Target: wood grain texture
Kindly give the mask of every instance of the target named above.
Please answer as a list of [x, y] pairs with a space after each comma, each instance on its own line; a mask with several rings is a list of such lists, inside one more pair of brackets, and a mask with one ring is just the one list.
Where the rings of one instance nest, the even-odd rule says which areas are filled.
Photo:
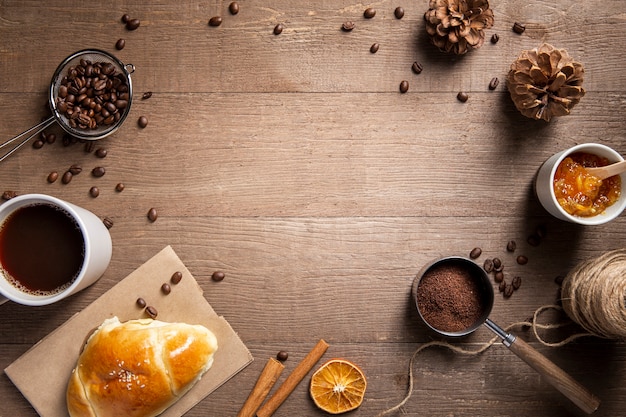
[[[609, 225], [583, 228], [555, 220], [543, 210], [534, 196], [533, 179], [539, 165], [554, 153], [579, 143], [602, 142], [625, 154], [626, 57], [623, 53], [626, 28], [626, 1], [511, 0], [492, 2], [496, 22], [486, 35], [499, 34], [501, 40], [458, 58], [443, 54], [428, 44], [423, 18], [429, 2], [395, 3], [383, 0], [371, 4], [348, 1], [240, 0], [241, 13], [230, 16], [227, 1], [155, 2], [112, 0], [104, 7], [54, 0], [45, 2], [0, 0], [0, 138], [6, 139], [29, 128], [46, 115], [46, 91], [55, 68], [67, 55], [84, 48], [102, 48], [136, 67], [132, 76], [135, 98], [128, 119], [116, 134], [97, 143], [109, 152], [104, 160], [85, 152], [82, 144], [62, 146], [60, 127], [50, 128], [58, 140], [37, 150], [29, 145], [0, 165], [0, 191], [49, 193], [112, 219], [113, 259], [102, 279], [83, 292], [56, 305], [33, 309], [12, 304], [0, 305], [0, 369], [4, 367], [163, 248], [170, 244], [199, 282], [213, 308], [228, 320], [257, 360], [193, 409], [186, 416], [233, 416], [241, 408], [267, 360], [281, 350], [289, 351], [284, 378], [321, 337], [331, 345], [325, 357], [344, 357], [360, 365], [369, 380], [364, 404], [350, 415], [370, 417], [398, 403], [406, 395], [409, 361], [417, 346], [437, 338], [420, 323], [410, 296], [411, 283], [422, 265], [442, 255], [467, 255], [476, 246], [484, 250], [477, 262], [497, 256], [504, 260], [506, 277], [522, 276], [522, 286], [509, 300], [497, 295], [491, 318], [503, 327], [527, 319], [538, 307], [557, 302], [556, 276], [565, 274], [579, 262], [623, 246], [626, 220], [623, 216]], [[458, 416], [570, 417], [584, 415], [505, 347], [497, 344], [479, 356], [463, 356], [436, 347], [420, 353], [415, 364], [415, 392], [398, 416]], [[522, 50], [538, 46], [543, 41], [565, 49], [585, 66], [585, 96], [569, 116], [539, 124], [518, 114], [503, 83], [511, 63]], [[602, 399], [596, 416], [619, 416], [626, 407], [626, 344], [587, 337], [560, 348], [545, 348], [527, 330], [513, 331]], [[37, 415], [4, 374], [0, 379], [0, 417]], [[323, 416], [309, 397], [306, 377], [274, 416]], [[66, 185], [45, 181], [50, 170], [62, 173], [75, 163], [85, 170]], [[471, 350], [492, 338], [490, 331], [483, 329], [452, 343]], [[549, 232], [539, 247], [529, 245], [525, 240], [541, 224]], [[125, 12], [142, 20], [138, 31], [128, 32], [119, 19]], [[88, 172], [97, 165], [107, 168], [103, 178], [93, 178]], [[224, 17], [221, 27], [208, 27], [207, 21], [216, 14]], [[510, 30], [515, 21], [527, 25], [522, 36]], [[399, 21], [392, 14], [396, 6], [404, 6], [406, 16]], [[145, 215], [154, 206], [160, 217], [152, 224]], [[340, 31], [347, 19], [356, 22], [352, 33]], [[377, 8], [375, 19], [363, 19], [366, 7]], [[504, 249], [511, 238], [519, 245], [514, 255]], [[211, 281], [212, 272], [225, 271], [224, 282]], [[519, 253], [528, 256], [529, 264], [521, 266], [514, 261]], [[410, 71], [415, 60], [425, 67], [420, 75]], [[470, 94], [467, 104], [455, 99], [460, 90]], [[150, 121], [144, 130], [135, 123], [142, 114]], [[501, 80], [495, 92], [487, 88], [493, 76]], [[127, 40], [123, 51], [113, 49], [119, 37]], [[88, 196], [92, 185], [101, 188], [98, 199]], [[400, 81], [409, 81], [409, 92], [399, 94]], [[279, 36], [271, 33], [278, 22], [286, 27]], [[373, 42], [381, 46], [376, 54], [368, 51]], [[123, 192], [114, 191], [118, 182], [126, 184]], [[154, 93], [149, 100], [140, 100], [146, 91]]]

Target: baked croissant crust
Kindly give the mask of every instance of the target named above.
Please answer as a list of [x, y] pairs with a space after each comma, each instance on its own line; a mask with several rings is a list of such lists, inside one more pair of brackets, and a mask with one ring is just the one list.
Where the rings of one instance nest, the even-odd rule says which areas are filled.
[[204, 326], [181, 323], [170, 323], [149, 319], [132, 320], [122, 323], [115, 317], [106, 320], [89, 338], [71, 375], [66, 394], [67, 407], [71, 417], [153, 417], [160, 414], [173, 404], [191, 388], [213, 364], [213, 356], [217, 349], [216, 336]]

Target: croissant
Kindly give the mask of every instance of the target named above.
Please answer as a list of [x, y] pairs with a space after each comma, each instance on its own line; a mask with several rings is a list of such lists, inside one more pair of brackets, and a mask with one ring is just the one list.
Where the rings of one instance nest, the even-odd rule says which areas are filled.
[[213, 357], [217, 349], [216, 336], [204, 326], [181, 323], [170, 323], [149, 319], [132, 320], [122, 323], [115, 317], [106, 320], [88, 339], [71, 374], [66, 393], [67, 408], [71, 417], [155, 417], [172, 405], [192, 387], [213, 364]]

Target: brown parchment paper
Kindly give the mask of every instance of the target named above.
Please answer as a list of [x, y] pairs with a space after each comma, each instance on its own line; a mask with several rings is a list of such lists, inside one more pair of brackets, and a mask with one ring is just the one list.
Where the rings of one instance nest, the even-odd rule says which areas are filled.
[[[65, 399], [65, 393], [70, 374], [76, 362], [86, 336], [107, 318], [116, 316], [122, 321], [146, 317], [141, 309], [136, 306], [136, 298], [141, 297], [158, 309], [157, 320], [204, 325], [216, 335], [218, 346], [213, 366], [193, 388], [175, 404], [163, 413], [162, 417], [179, 417], [253, 361], [252, 355], [225, 319], [217, 314], [204, 297], [202, 289], [169, 245], [125, 278], [90, 305], [43, 339], [5, 369], [5, 373], [42, 417], [68, 417]], [[171, 284], [171, 292], [168, 296], [161, 292], [161, 284], [169, 281], [172, 274], [177, 271], [184, 273], [181, 282], [176, 285]]]

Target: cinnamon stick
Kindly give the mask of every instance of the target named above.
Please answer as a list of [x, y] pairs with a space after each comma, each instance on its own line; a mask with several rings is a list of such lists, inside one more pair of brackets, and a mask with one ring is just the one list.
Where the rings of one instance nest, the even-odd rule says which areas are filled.
[[297, 366], [262, 407], [256, 413], [256, 417], [270, 417], [280, 406], [319, 360], [330, 346], [321, 338], [313, 348]]
[[237, 415], [237, 417], [254, 417], [256, 411], [260, 406], [277, 380], [284, 369], [284, 365], [275, 359], [271, 357], [266, 364], [258, 379], [254, 387], [243, 406]]

